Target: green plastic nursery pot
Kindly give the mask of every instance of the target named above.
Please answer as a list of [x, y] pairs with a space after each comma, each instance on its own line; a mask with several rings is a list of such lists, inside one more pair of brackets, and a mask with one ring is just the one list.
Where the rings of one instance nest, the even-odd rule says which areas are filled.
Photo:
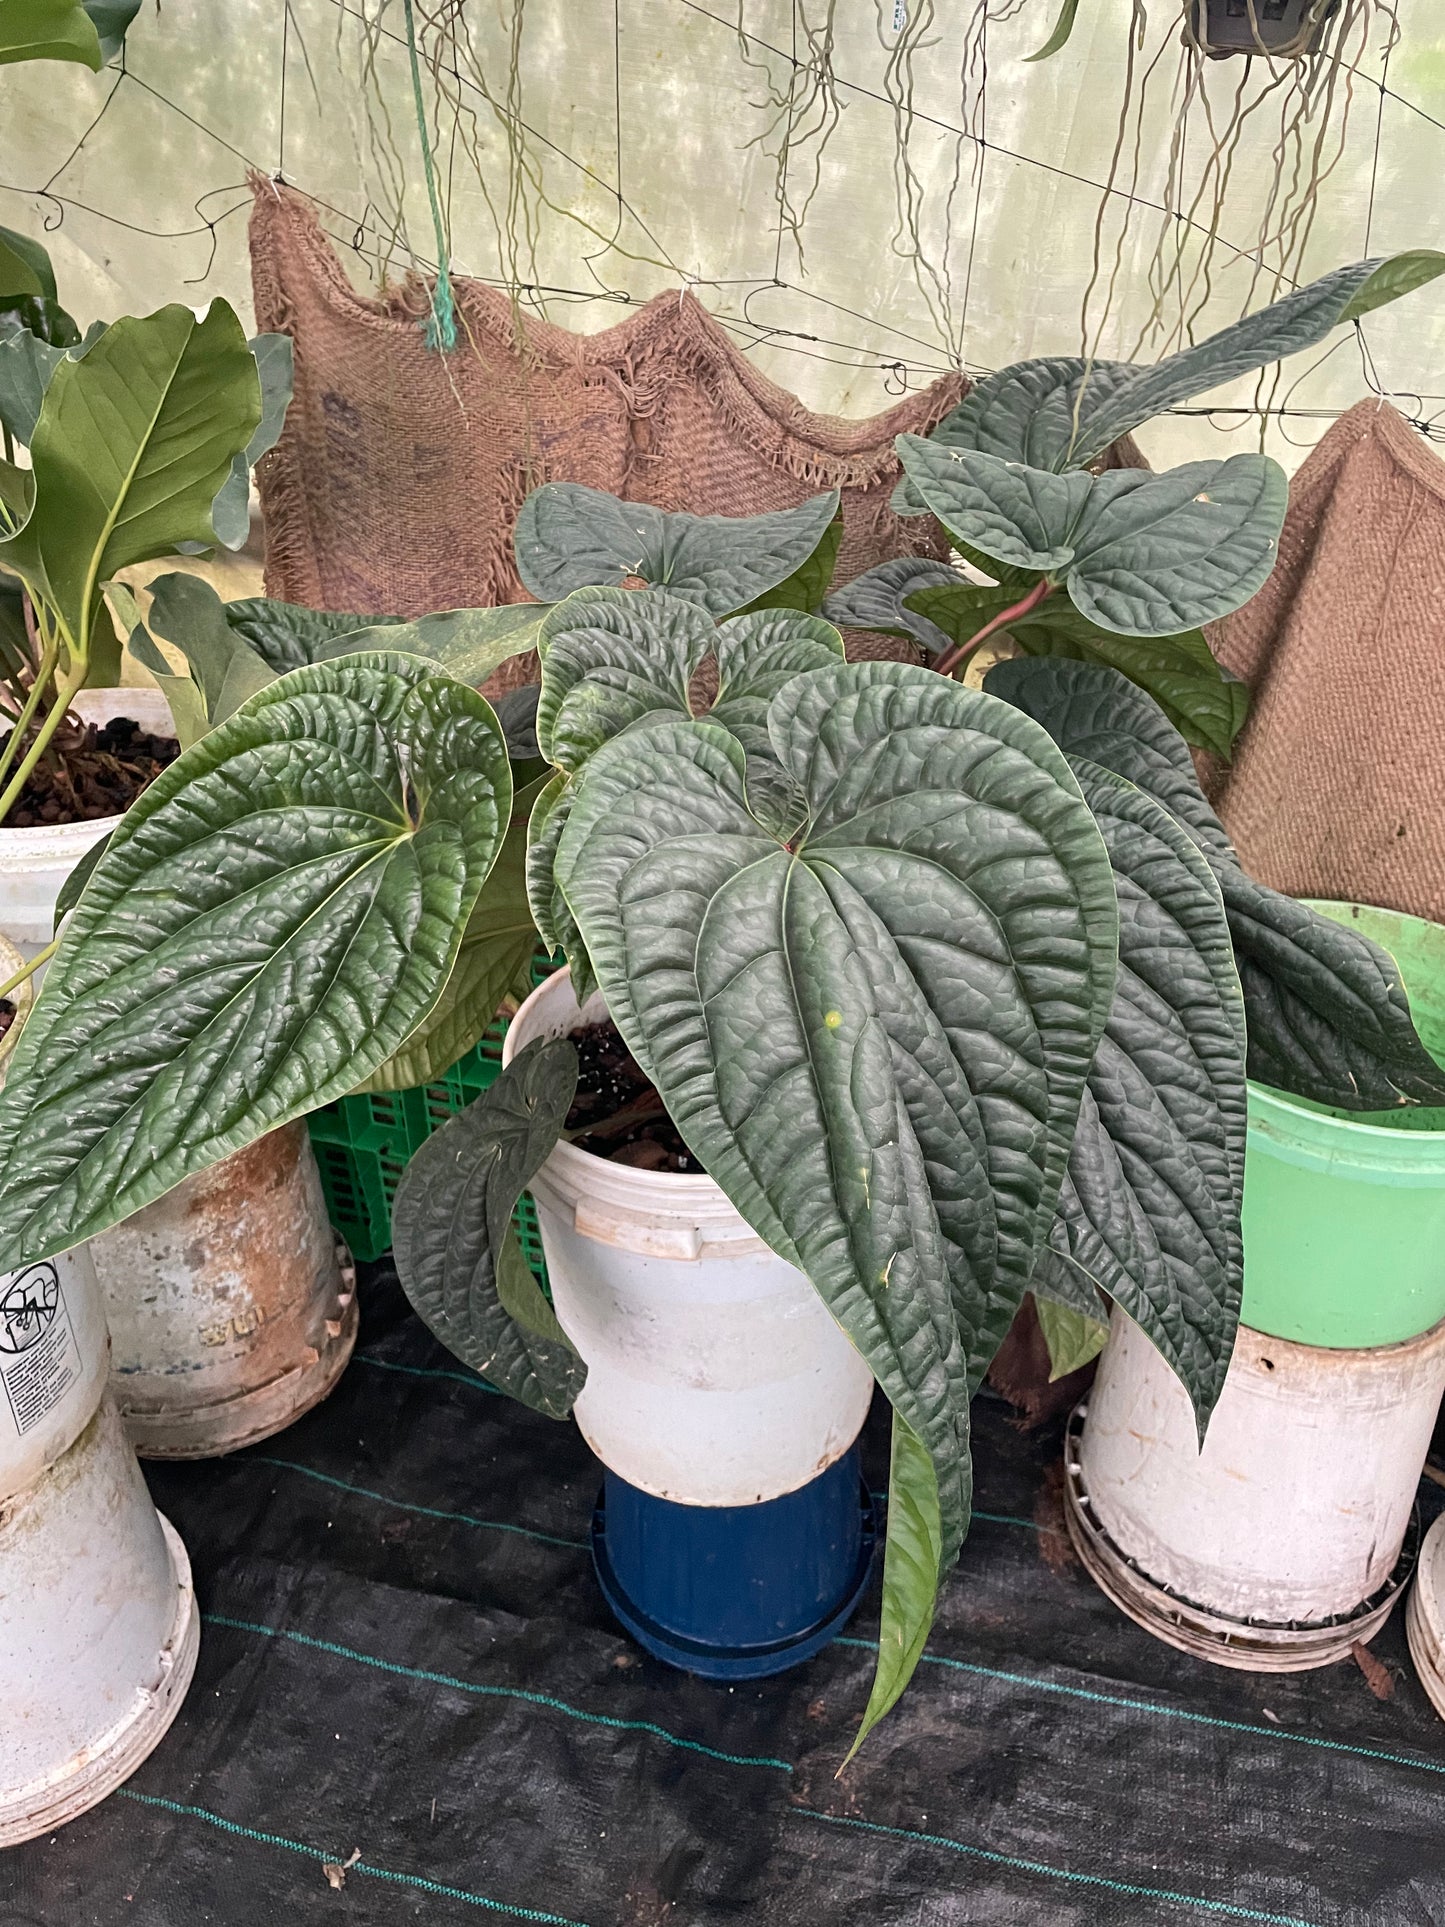
[[[1253, 1331], [1330, 1349], [1393, 1345], [1422, 1334], [1445, 1318], [1445, 1108], [1359, 1113], [1337, 1111], [1251, 1082], [1243, 1214], [1245, 1269], [1241, 1321]], [[1403, 914], [1345, 903], [1315, 902], [1312, 908], [1371, 937], [1397, 959], [1422, 1041], [1445, 1063], [1445, 927]]]

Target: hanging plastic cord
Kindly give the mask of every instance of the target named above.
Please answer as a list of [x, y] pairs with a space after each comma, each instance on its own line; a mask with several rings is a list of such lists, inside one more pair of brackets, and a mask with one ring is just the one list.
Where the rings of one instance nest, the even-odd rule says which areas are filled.
[[423, 98], [412, 0], [402, 0], [417, 122], [422, 152], [427, 190], [435, 232], [438, 266], [431, 302], [431, 312], [425, 324], [426, 343], [429, 349], [444, 353], [455, 348], [457, 339], [455, 313], [448, 263], [449, 247], [441, 212]]

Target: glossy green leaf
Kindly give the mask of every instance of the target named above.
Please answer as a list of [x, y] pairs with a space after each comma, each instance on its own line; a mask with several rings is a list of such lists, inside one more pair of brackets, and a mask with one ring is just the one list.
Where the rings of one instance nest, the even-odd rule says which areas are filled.
[[1034, 53], [1025, 57], [1027, 62], [1041, 61], [1060, 51], [1070, 38], [1077, 16], [1079, 0], [1063, 0], [1053, 29], [1047, 41]]
[[1035, 1308], [1050, 1360], [1050, 1381], [1056, 1381], [1082, 1368], [1099, 1355], [1108, 1337], [1108, 1326], [1102, 1317], [1090, 1316], [1047, 1297], [1036, 1295]]
[[844, 532], [843, 517], [838, 513], [828, 525], [813, 553], [786, 579], [757, 598], [739, 613], [750, 613], [767, 609], [786, 609], [810, 614], [820, 611], [832, 580]]
[[777, 834], [788, 838], [806, 815], [806, 806], [795, 780], [777, 763], [767, 722], [772, 698], [797, 674], [828, 667], [845, 659], [842, 637], [827, 620], [780, 610], [745, 613], [720, 626], [714, 641], [719, 687], [707, 719], [725, 728], [741, 742], [746, 756], [746, 783], [751, 811]]
[[893, 1415], [886, 1540], [877, 1665], [868, 1703], [847, 1760], [851, 1760], [871, 1730], [898, 1701], [922, 1656], [933, 1621], [939, 1577], [945, 1565], [937, 1482], [929, 1454], [896, 1410]]
[[[186, 658], [208, 727], [212, 727], [234, 714], [243, 702], [277, 679], [277, 673], [226, 621], [226, 605], [210, 584], [194, 574], [176, 571], [157, 578], [151, 585], [152, 600], [146, 627], [181, 651]], [[146, 652], [144, 643], [132, 633], [130, 648], [159, 679], [166, 666], [158, 651]]]
[[571, 483], [549, 483], [529, 495], [518, 517], [515, 544], [519, 573], [528, 590], [543, 602], [555, 602], [588, 585], [621, 587], [631, 578], [702, 605], [716, 617], [743, 609], [790, 577], [815, 554], [838, 512], [838, 492], [821, 493], [795, 509], [742, 518], [672, 514]]
[[[1063, 592], [1057, 592], [1031, 610], [1009, 622], [1006, 632], [1025, 653], [1099, 663], [1118, 670], [1153, 697], [1186, 741], [1227, 757], [1248, 711], [1248, 687], [1222, 670], [1200, 629], [1159, 637], [1124, 637], [1099, 627], [1078, 611]], [[956, 584], [910, 594], [907, 603], [951, 642], [966, 642], [1008, 604], [1000, 592]]]
[[903, 557], [877, 565], [833, 592], [823, 606], [823, 614], [831, 623], [902, 636], [918, 642], [933, 655], [947, 647], [951, 638], [919, 611], [912, 597], [922, 590], [951, 591], [974, 587], [963, 582], [956, 570], [947, 564], [925, 557]]
[[1017, 730], [1007, 708], [923, 669], [864, 662], [793, 677], [772, 700], [769, 722], [775, 757], [803, 793], [809, 818], [786, 846], [748, 810], [742, 745], [711, 722], [648, 721], [599, 748], [584, 767], [557, 855], [554, 874], [579, 924], [611, 1014], [691, 1147], [757, 1233], [810, 1277], [933, 1462], [945, 1561], [956, 1556], [968, 1513], [968, 1396], [1007, 1329], [1051, 1223], [1088, 1063], [1108, 1011], [1117, 932], [1108, 858], [1071, 775], [1038, 729]]
[[79, 901], [89, 879], [105, 855], [114, 831], [107, 833], [89, 847], [64, 879], [56, 898], [53, 923], [53, 934], [58, 935], [63, 922]]
[[0, 544], [0, 561], [54, 605], [78, 653], [85, 654], [103, 583], [128, 565], [170, 552], [181, 541], [210, 539], [210, 508], [235, 452], [248, 441], [260, 414], [259, 377], [237, 320], [225, 302], [215, 301], [201, 322], [185, 307], [170, 306], [143, 320], [124, 319], [109, 326], [80, 361], [63, 357], [50, 380], [31, 445], [35, 498], [26, 525]]
[[412, 1158], [396, 1195], [393, 1217], [394, 1256], [401, 1284], [418, 1315], [447, 1349], [502, 1390], [550, 1418], [566, 1418], [586, 1380], [586, 1369], [523, 1261], [511, 1220], [519, 1196], [558, 1140], [577, 1082], [577, 1056], [572, 1044], [565, 1038], [529, 1044], [483, 1095], [431, 1136]]
[[1435, 250], [1413, 250], [1380, 260], [1370, 273], [1348, 302], [1339, 318], [1341, 322], [1355, 321], [1438, 278], [1445, 269], [1445, 253]]
[[0, 0], [0, 65], [24, 61], [49, 59], [82, 64], [97, 72], [105, 62], [97, 30], [80, 0]]
[[213, 502], [212, 519], [216, 540], [231, 551], [243, 547], [250, 534], [250, 474], [255, 465], [278, 442], [293, 390], [293, 347], [290, 335], [266, 332], [252, 339], [249, 345], [256, 362], [261, 395], [261, 417], [245, 449], [233, 457], [230, 472]]
[[298, 671], [273, 684], [156, 778], [124, 818], [68, 923], [0, 1098], [0, 1263], [54, 1254], [127, 1217], [188, 1175], [364, 1081], [426, 1019], [445, 987], [511, 811], [511, 776], [496, 718], [481, 697], [412, 657], [375, 655]]
[[1224, 1381], [1238, 1322], [1243, 1270], [1240, 1212], [1243, 1192], [1246, 1118], [1244, 1006], [1220, 889], [1201, 848], [1181, 823], [1141, 790], [1097, 766], [1075, 759], [1073, 767], [1111, 855], [1120, 914], [1119, 966], [1110, 1018], [1093, 1061], [1060, 1201], [1058, 1242], [1071, 1259], [1144, 1329], [1191, 1395], [1202, 1436]]
[[53, 345], [30, 330], [0, 321], [0, 420], [17, 442], [28, 445], [33, 437], [44, 397], [56, 367], [67, 355], [78, 360], [104, 332], [104, 323], [92, 324], [83, 341], [70, 346]]
[[12, 297], [43, 297], [53, 301], [59, 298], [52, 264], [44, 246], [27, 235], [0, 226], [0, 309]]
[[492, 1025], [505, 997], [526, 995], [538, 935], [527, 902], [526, 865], [529, 816], [545, 779], [516, 794], [511, 822], [495, 863], [473, 909], [454, 967], [440, 998], [424, 1021], [358, 1089], [368, 1091], [408, 1090], [434, 1082], [476, 1045]]

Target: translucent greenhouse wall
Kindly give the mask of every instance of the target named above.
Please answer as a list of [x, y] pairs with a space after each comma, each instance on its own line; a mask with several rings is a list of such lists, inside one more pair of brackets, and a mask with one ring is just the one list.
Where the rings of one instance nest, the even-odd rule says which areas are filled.
[[[691, 281], [765, 371], [821, 411], [861, 416], [958, 361], [985, 370], [1029, 354], [1079, 352], [1100, 200], [1117, 142], [1131, 0], [1084, 0], [1071, 44], [1049, 61], [1024, 64], [1048, 34], [1058, 2], [960, 0], [449, 0], [419, 0], [421, 83], [456, 269], [523, 287], [520, 301], [586, 332], [618, 319], [621, 304]], [[247, 167], [275, 172], [310, 193], [358, 282], [437, 261], [400, 0], [144, 0], [129, 37], [124, 75], [45, 63], [0, 73], [0, 221], [47, 239], [66, 301], [81, 321], [223, 294], [247, 312]], [[1214, 61], [1182, 119], [1183, 223], [1166, 212], [1178, 65], [1177, 16], [1136, 60], [1135, 82], [1154, 63], [1138, 135], [1126, 138], [1103, 226], [1102, 273], [1088, 307], [1088, 341], [1099, 353], [1147, 358], [1175, 344], [1167, 329], [1186, 312], [1196, 336], [1277, 291], [1249, 256], [1267, 222], [1279, 114], [1268, 103], [1244, 129], [1221, 207], [1187, 205], [1217, 125], [1240, 86], [1257, 95], [1269, 81], [1261, 62]], [[1325, 129], [1315, 223], [1294, 267], [1306, 276], [1366, 253], [1445, 244], [1445, 8], [1403, 0], [1394, 48], [1384, 7], [1371, 0], [1305, 141]], [[1348, 333], [1316, 367], [1306, 356], [1271, 393], [1266, 447], [1293, 468], [1333, 415], [1376, 387], [1421, 421], [1445, 406], [1445, 282], [1366, 322], [1369, 367]], [[1222, 398], [1242, 411], [1156, 423], [1142, 438], [1155, 461], [1257, 445], [1253, 382]], [[1145, 333], [1160, 231], [1184, 233], [1184, 278], [1166, 291], [1164, 332]], [[1201, 235], [1216, 229], [1212, 281], [1199, 275]], [[1352, 91], [1343, 149], [1334, 138]]]

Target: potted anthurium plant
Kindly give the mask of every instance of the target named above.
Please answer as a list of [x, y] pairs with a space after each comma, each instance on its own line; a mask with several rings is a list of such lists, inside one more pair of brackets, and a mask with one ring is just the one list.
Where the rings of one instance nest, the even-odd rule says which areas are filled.
[[[819, 1445], [795, 1481], [709, 1495], [627, 1463], [620, 1485], [724, 1526], [802, 1493], [779, 1569], [808, 1544], [815, 1618], [751, 1629], [747, 1663], [795, 1656], [851, 1602], [862, 1527], [839, 1479], [810, 1513], [807, 1494], [845, 1460], [871, 1378], [895, 1411], [879, 1667], [863, 1731], [893, 1704], [915, 1665], [970, 1515], [969, 1398], [1027, 1289], [1098, 1314], [1101, 1286], [1150, 1333], [1204, 1425], [1223, 1387], [1239, 1311], [1246, 1046], [1273, 1061], [1306, 1035], [1320, 1055], [1373, 1056], [1403, 1103], [1432, 1070], [1385, 952], [1223, 868], [1181, 738], [1124, 678], [1091, 662], [1012, 662], [1002, 697], [907, 664], [849, 663], [806, 578], [835, 518], [834, 498], [747, 520], [674, 516], [554, 484], [524, 506], [517, 553], [539, 604], [350, 636], [319, 635], [323, 657], [265, 682], [160, 776], [124, 818], [74, 906], [0, 1103], [0, 1266], [89, 1238], [265, 1132], [351, 1090], [413, 1084], [447, 1065], [491, 1022], [501, 931], [515, 932], [519, 900], [570, 966], [514, 1025], [510, 1064], [492, 1090], [422, 1147], [397, 1202], [397, 1260], [413, 1302], [446, 1343], [503, 1389], [558, 1418], [670, 1321], [686, 1351], [653, 1377], [775, 1418], [779, 1384], [819, 1394], [784, 1446]], [[1284, 504], [1264, 467], [1187, 512], [1216, 478], [1140, 477], [1130, 490], [1069, 462], [1068, 434], [1039, 484], [1014, 452], [971, 465], [962, 445], [908, 447], [909, 476], [963, 542], [1086, 593], [1100, 548], [1067, 537], [1156, 480], [1167, 511], [1107, 522], [1128, 593], [1172, 620], [1186, 579], [1208, 583], [1204, 620], [1256, 586]], [[611, 1477], [598, 1566], [625, 1619], [684, 1663], [703, 1641], [628, 1588], [658, 1549], [657, 1514], [626, 1495], [616, 1544]], [[664, 1111], [690, 1168], [617, 1164], [594, 1151], [609, 1077], [637, 1115]], [[442, 658], [463, 631], [476, 675], [535, 645], [543, 671], [531, 730], [513, 729]], [[520, 1262], [510, 1211], [527, 1185], [553, 1213], [554, 1310]], [[1038, 416], [1054, 365], [1006, 373], [999, 406]], [[1004, 509], [935, 489], [933, 462], [1000, 484]], [[1058, 687], [1085, 703], [1088, 727], [1026, 712]], [[1070, 518], [1027, 543], [1013, 528], [1026, 498]], [[1040, 427], [1086, 410], [1089, 388], [1074, 369]], [[1149, 411], [1133, 393], [1090, 429], [1106, 443]], [[1369, 263], [1314, 318], [1338, 319], [1381, 270]], [[259, 657], [260, 610], [233, 624], [221, 626]], [[590, 1115], [568, 1125], [585, 1074]], [[675, 1315], [690, 1280], [698, 1320]]]

